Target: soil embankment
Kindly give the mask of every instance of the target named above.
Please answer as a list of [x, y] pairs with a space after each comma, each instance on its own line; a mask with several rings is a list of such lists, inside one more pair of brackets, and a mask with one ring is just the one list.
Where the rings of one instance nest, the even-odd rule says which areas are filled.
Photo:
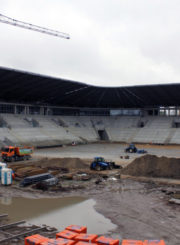
[[36, 163], [36, 165], [42, 166], [45, 167], [58, 167], [63, 168], [63, 167], [71, 169], [86, 169], [88, 168], [87, 163], [83, 160], [79, 158], [71, 158], [65, 157], [67, 158], [43, 158]]
[[122, 174], [125, 174], [135, 176], [160, 177], [180, 179], [180, 159], [178, 158], [159, 157], [152, 155], [147, 154], [139, 158], [136, 158], [135, 160], [122, 170]]

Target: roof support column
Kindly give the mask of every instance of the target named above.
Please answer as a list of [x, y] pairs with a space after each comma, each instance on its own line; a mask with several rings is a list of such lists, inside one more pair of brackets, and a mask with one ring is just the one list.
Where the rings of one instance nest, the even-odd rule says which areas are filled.
[[29, 115], [29, 106], [27, 106], [29, 105], [25, 106], [25, 114], [28, 115]]
[[40, 115], [44, 115], [44, 107], [40, 107]]
[[14, 114], [17, 114], [17, 105], [14, 105]]

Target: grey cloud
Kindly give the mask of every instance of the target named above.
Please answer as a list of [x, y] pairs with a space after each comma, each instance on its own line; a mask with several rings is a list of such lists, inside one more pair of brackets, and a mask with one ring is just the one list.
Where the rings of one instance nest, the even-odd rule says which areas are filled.
[[25, 0], [1, 0], [1, 11], [6, 15], [35, 24], [70, 33], [72, 40], [65, 40], [13, 27], [0, 23], [1, 42], [0, 49], [0, 65], [4, 66], [8, 66], [29, 71], [95, 84], [106, 86], [117, 86], [135, 84], [174, 82], [180, 82], [179, 59], [179, 55], [180, 51], [179, 47], [180, 39], [179, 29], [180, 17], [179, 12], [180, 8], [180, 4], [179, 0], [170, 1], [168, 0], [154, 0], [150, 1], [138, 0], [75, 0], [45, 0]]

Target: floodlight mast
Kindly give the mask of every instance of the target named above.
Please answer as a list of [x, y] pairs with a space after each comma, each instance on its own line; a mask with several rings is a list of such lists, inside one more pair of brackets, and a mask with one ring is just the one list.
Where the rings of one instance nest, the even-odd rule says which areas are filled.
[[8, 17], [4, 15], [0, 14], [0, 22], [11, 25], [20, 27], [26, 29], [39, 32], [42, 33], [54, 36], [66, 39], [70, 39], [70, 38], [69, 34], [65, 33], [50, 29], [42, 27], [28, 23], [24, 22]]

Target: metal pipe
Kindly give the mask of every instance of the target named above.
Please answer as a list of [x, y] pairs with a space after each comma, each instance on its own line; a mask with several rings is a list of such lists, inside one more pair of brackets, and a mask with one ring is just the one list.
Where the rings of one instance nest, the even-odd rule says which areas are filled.
[[17, 225], [22, 224], [26, 222], [27, 221], [24, 220], [17, 222], [4, 225], [0, 226], [0, 230], [4, 229], [5, 228], [9, 228]]
[[18, 238], [22, 236], [28, 235], [32, 233], [35, 233], [41, 230], [45, 229], [45, 227], [40, 227], [42, 228], [33, 229], [33, 230], [22, 233], [16, 235], [12, 235], [11, 237], [0, 240], [0, 244], [13, 239]]

